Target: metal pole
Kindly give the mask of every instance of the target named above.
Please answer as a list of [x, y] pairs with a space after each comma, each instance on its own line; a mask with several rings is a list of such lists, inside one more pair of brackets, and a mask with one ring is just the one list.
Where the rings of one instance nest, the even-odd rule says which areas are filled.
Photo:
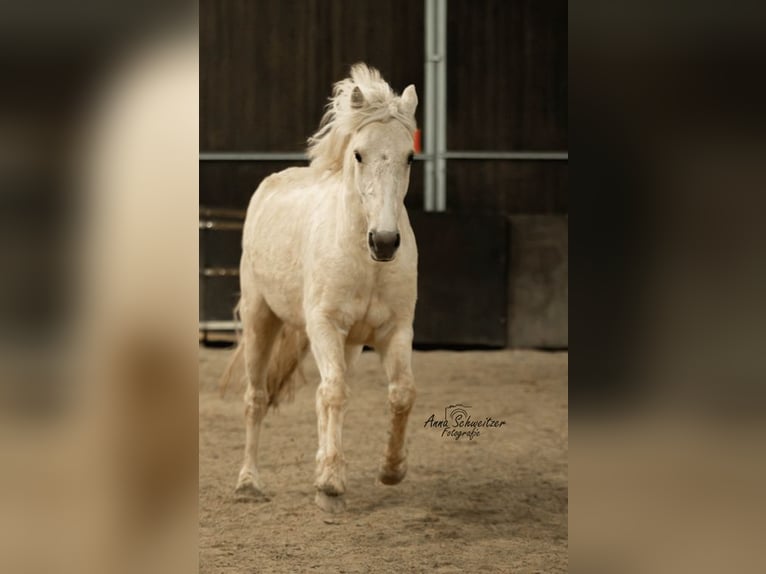
[[446, 168], [447, 160], [445, 155], [447, 148], [447, 80], [447, 0], [435, 0], [437, 4], [436, 17], [436, 51], [438, 58], [435, 64], [436, 70], [435, 110], [436, 116], [436, 151], [437, 157], [435, 169], [436, 173], [435, 210], [441, 212], [446, 211]]
[[423, 151], [425, 163], [424, 168], [424, 211], [433, 211], [435, 207], [435, 162], [436, 140], [435, 89], [435, 31], [435, 18], [436, 0], [425, 0], [425, 60], [424, 64], [425, 70], [425, 84], [424, 88], [425, 96], [423, 140]]

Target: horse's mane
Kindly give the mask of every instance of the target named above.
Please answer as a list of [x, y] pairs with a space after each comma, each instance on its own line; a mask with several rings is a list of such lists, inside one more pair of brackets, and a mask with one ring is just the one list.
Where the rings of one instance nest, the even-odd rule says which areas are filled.
[[[363, 63], [357, 63], [351, 67], [349, 77], [334, 84], [332, 96], [327, 106], [318, 130], [308, 141], [308, 153], [312, 166], [325, 170], [338, 171], [342, 169], [345, 151], [351, 135], [369, 123], [379, 121], [385, 122], [394, 119], [403, 123], [411, 133], [416, 129], [414, 117], [401, 112], [399, 103], [401, 99], [381, 76], [378, 70]], [[360, 108], [353, 108], [351, 104], [351, 94], [355, 87], [359, 88], [364, 96], [365, 104]]]

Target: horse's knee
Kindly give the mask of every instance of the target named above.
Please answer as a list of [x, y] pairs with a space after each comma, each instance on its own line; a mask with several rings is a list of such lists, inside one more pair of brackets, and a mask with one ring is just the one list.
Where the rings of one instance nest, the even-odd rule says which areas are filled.
[[322, 381], [317, 389], [317, 404], [327, 408], [333, 408], [342, 409], [347, 401], [348, 395], [348, 390], [345, 382], [342, 377], [331, 377]]
[[246, 416], [249, 418], [266, 415], [265, 414], [268, 408], [268, 404], [269, 400], [268, 393], [264, 390], [254, 388], [252, 385], [248, 385], [244, 399]]
[[414, 403], [416, 396], [416, 391], [414, 381], [410, 378], [403, 378], [390, 384], [388, 396], [390, 407], [394, 413], [402, 413], [410, 411]]

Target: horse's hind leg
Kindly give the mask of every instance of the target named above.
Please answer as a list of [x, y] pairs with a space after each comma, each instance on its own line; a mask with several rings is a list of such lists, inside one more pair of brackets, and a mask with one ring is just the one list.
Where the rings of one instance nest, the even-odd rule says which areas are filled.
[[379, 479], [383, 484], [390, 485], [399, 484], [406, 474], [406, 463], [405, 440], [407, 422], [416, 396], [414, 381], [411, 367], [412, 329], [410, 325], [398, 329], [380, 346], [379, 350], [384, 368], [389, 381], [388, 394], [391, 420], [384, 460], [379, 473]]
[[239, 498], [265, 499], [259, 478], [256, 462], [261, 424], [267, 412], [269, 400], [266, 375], [270, 354], [281, 325], [280, 321], [268, 306], [262, 297], [256, 296], [252, 301], [242, 302], [241, 311], [243, 326], [243, 340], [247, 381], [247, 388], [245, 394], [245, 408], [246, 442], [243, 465], [240, 472], [235, 492]]

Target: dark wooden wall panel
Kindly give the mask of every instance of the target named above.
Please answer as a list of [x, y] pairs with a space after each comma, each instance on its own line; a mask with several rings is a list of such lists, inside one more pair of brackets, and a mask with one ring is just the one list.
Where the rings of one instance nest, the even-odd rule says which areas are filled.
[[414, 343], [419, 346], [439, 345], [504, 347], [507, 342], [507, 297], [508, 293], [507, 264], [507, 218], [497, 214], [468, 214], [415, 212], [409, 215], [417, 238], [419, 255], [418, 278], [418, 298], [414, 327]]
[[304, 149], [306, 138], [316, 130], [333, 83], [345, 77], [351, 64], [362, 60], [378, 68], [394, 89], [399, 92], [410, 83], [423, 88], [423, 1], [389, 0], [385, 2], [334, 0], [205, 0], [200, 3], [200, 147], [204, 151], [227, 150], [298, 151]]
[[511, 215], [524, 213], [535, 214], [568, 213], [568, 163], [559, 161], [450, 160], [447, 165], [447, 207], [449, 211], [465, 212], [488, 211]]
[[256, 162], [230, 161], [206, 161], [200, 163], [199, 186], [199, 201], [201, 206], [212, 207], [221, 207], [245, 210], [252, 195], [262, 180], [272, 173], [294, 166], [308, 165], [305, 161], [288, 162], [284, 161], [260, 161]]
[[567, 0], [448, 0], [448, 61], [447, 72], [448, 94], [448, 148], [454, 150], [563, 150], [568, 148], [567, 125], [568, 62], [567, 57]]

